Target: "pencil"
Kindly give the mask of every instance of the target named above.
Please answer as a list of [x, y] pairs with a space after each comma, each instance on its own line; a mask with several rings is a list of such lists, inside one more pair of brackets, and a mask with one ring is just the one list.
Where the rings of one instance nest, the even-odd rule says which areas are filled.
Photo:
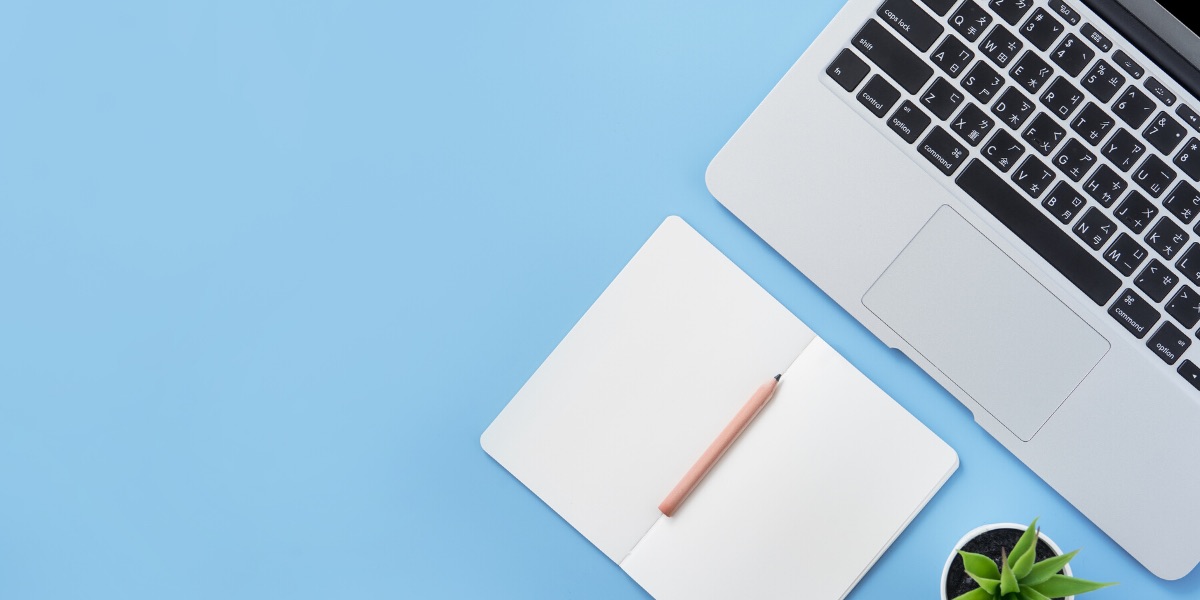
[[660, 504], [658, 508], [663, 515], [671, 517], [683, 502], [768, 402], [772, 398], [781, 375], [777, 375], [760, 386], [701, 456]]

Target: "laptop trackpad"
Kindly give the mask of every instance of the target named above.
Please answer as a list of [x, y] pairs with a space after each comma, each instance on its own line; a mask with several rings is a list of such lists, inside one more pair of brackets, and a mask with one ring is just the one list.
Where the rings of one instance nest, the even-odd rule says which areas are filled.
[[947, 205], [940, 208], [863, 297], [863, 304], [1021, 440], [1029, 441], [1108, 350], [1109, 342]]

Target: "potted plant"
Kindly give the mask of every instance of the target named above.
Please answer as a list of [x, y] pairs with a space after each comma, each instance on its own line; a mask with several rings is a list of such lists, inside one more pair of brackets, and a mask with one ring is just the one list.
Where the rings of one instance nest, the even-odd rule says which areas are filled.
[[1073, 600], [1074, 596], [1115, 584], [1089, 581], [1073, 577], [1068, 563], [1080, 550], [1064, 554], [1058, 546], [1036, 528], [1037, 518], [1027, 527], [1016, 524], [1006, 523], [983, 526], [968, 533], [956, 545], [943, 570], [941, 600], [1039, 600], [1062, 599]]

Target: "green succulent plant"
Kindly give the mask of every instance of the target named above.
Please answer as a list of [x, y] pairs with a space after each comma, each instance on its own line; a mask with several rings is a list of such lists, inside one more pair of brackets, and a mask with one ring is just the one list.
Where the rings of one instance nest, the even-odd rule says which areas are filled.
[[958, 596], [952, 600], [1047, 600], [1081, 594], [1109, 586], [1116, 583], [1100, 583], [1062, 575], [1058, 573], [1080, 550], [1075, 551], [1036, 562], [1037, 520], [1035, 518], [1010, 551], [1001, 550], [1001, 563], [999, 568], [991, 557], [969, 552], [959, 551], [966, 572], [980, 587]]

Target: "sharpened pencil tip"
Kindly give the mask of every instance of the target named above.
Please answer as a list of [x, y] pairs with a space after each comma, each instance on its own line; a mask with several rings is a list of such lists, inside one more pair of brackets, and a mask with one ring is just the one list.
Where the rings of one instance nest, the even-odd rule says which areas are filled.
[[774, 376], [774, 379], [777, 381], [779, 381], [781, 377], [781, 374], [778, 374]]

